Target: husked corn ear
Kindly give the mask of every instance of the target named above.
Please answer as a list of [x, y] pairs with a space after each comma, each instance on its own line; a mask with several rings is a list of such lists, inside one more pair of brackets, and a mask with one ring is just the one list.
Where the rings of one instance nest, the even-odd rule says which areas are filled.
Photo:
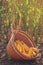
[[38, 49], [33, 47], [29, 47], [26, 45], [27, 44], [22, 41], [18, 40], [16, 42], [15, 40], [15, 45], [19, 52], [25, 56], [29, 58], [35, 57], [37, 53], [37, 51]]

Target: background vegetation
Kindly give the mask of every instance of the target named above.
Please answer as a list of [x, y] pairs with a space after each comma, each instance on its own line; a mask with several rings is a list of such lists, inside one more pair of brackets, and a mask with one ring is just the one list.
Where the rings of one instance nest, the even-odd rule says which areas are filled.
[[8, 41], [10, 39], [11, 25], [13, 21], [15, 25], [13, 26], [17, 26], [19, 24], [20, 16], [21, 14], [21, 20], [22, 22], [21, 29], [28, 33], [34, 40], [34, 41], [39, 42], [43, 42], [42, 39], [43, 41], [43, 0], [0, 0], [0, 41], [4, 43]]

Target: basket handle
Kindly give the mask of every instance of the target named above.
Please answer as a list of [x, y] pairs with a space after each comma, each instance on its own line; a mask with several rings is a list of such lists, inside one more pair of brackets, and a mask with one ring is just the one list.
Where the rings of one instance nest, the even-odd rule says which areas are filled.
[[19, 13], [19, 17], [20, 17], [18, 26], [17, 27], [18, 30], [21, 29], [22, 21], [22, 15], [23, 14]]
[[[18, 31], [21, 30], [22, 20], [22, 15], [23, 14], [19, 13], [19, 18], [20, 16], [19, 22], [17, 26], [17, 29], [16, 27], [14, 21], [15, 23], [14, 15], [13, 17], [13, 21], [11, 25], [11, 29], [12, 33], [16, 31], [14, 30]], [[13, 28], [14, 25], [16, 29]]]

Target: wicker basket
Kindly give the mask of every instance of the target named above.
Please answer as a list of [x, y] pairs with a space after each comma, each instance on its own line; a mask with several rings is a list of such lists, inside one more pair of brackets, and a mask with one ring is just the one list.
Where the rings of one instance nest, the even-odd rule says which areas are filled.
[[24, 31], [16, 31], [16, 29], [14, 33], [13, 31], [13, 33], [9, 42], [8, 41], [7, 50], [8, 56], [12, 59], [24, 60], [22, 59], [26, 60], [35, 59], [35, 58], [39, 56], [37, 54], [37, 56], [32, 58], [28, 58], [21, 54], [17, 49], [13, 43], [14, 43], [14, 41], [18, 40], [22, 40], [23, 41], [30, 47], [36, 47], [35, 43], [33, 41], [30, 37], [31, 36], [27, 35]]
[[[24, 31], [20, 30], [20, 27], [22, 23], [21, 19], [21, 15], [20, 14], [20, 18], [18, 27], [17, 28], [19, 29], [13, 30], [13, 22], [12, 25], [12, 33], [11, 38], [8, 43], [7, 47], [7, 51], [8, 55], [11, 59], [15, 59], [24, 60], [22, 59], [26, 60], [30, 60], [30, 59], [30, 58], [28, 58], [21, 54], [17, 49], [14, 44], [14, 41], [19, 40], [21, 40], [30, 47], [36, 47], [35, 43], [33, 41], [28, 34], [27, 35]], [[38, 55], [35, 57], [31, 58], [32, 59], [36, 59], [34, 58], [38, 57]]]

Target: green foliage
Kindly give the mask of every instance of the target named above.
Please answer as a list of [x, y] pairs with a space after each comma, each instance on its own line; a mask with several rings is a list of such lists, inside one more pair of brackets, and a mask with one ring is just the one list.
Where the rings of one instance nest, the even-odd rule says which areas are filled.
[[[17, 18], [20, 12], [22, 15], [22, 19], [23, 23], [22, 27], [23, 25], [22, 29], [28, 32], [29, 30], [32, 34], [33, 32], [32, 31], [34, 31], [35, 26], [36, 28], [37, 23], [39, 23], [39, 20], [41, 16], [41, 9], [38, 7], [37, 7], [36, 3], [37, 5], [36, 0], [31, 0], [33, 1], [29, 0], [23, 0], [25, 1], [19, 0], [19, 2], [15, 0], [13, 1], [9, 0], [11, 4], [10, 7], [14, 7], [12, 8], [15, 20], [17, 22], [18, 19], [19, 21], [19, 18]], [[29, 29], [30, 27], [30, 31]], [[13, 4], [13, 5], [12, 6], [12, 4]], [[33, 30], [31, 30], [31, 29], [32, 29]]]
[[[30, 34], [30, 36], [35, 36], [37, 39], [38, 37], [43, 35], [43, 32], [42, 32], [43, 30], [42, 28], [43, 28], [42, 21], [41, 21], [42, 17], [41, 18], [43, 12], [42, 11], [43, 11], [43, 9], [41, 8], [43, 5], [41, 5], [41, 2], [38, 2], [37, 0], [4, 0], [4, 1], [0, 1], [1, 2], [1, 5], [0, 5], [0, 14], [1, 16], [0, 16], [0, 31], [1, 31], [1, 37], [3, 37], [5, 35], [7, 38], [5, 40], [7, 39], [8, 40], [9, 39], [9, 32], [11, 27], [11, 24], [14, 21], [14, 23], [16, 24], [17, 27], [17, 24], [18, 24], [20, 18], [20, 16], [19, 16], [20, 13], [22, 14], [22, 25], [21, 25], [21, 29], [27, 32], [27, 33]], [[4, 2], [4, 4], [2, 2]], [[41, 30], [41, 32], [39, 30]], [[39, 24], [39, 23], [41, 23]], [[2, 25], [2, 24], [4, 24]], [[4, 35], [2, 36], [2, 35]], [[14, 17], [14, 18], [13, 18]], [[4, 20], [3, 19], [4, 19]], [[42, 33], [41, 33], [42, 32]]]

